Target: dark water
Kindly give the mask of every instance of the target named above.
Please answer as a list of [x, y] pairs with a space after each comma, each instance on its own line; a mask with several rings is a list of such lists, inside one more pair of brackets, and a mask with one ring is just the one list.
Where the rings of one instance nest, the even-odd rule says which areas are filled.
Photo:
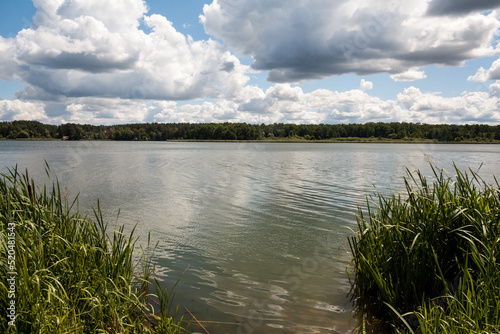
[[372, 144], [207, 143], [89, 142], [58, 142], [0, 141], [0, 160], [2, 168], [18, 164], [20, 169], [29, 168], [30, 176], [42, 182], [48, 181], [44, 171], [44, 158], [71, 198], [79, 193], [80, 210], [89, 214], [99, 198], [106, 217], [113, 225], [120, 208], [119, 224], [125, 224], [129, 231], [136, 223], [141, 242], [145, 242], [149, 231], [154, 243], [159, 242], [156, 256], [159, 272], [165, 285], [170, 287], [182, 276], [181, 281], [174, 291], [181, 313], [188, 309], [201, 321], [218, 321], [219, 324], [203, 323], [210, 333], [346, 333], [356, 328], [356, 320], [351, 319], [351, 303], [347, 295], [350, 288], [346, 273], [350, 258], [347, 248], [347, 238], [355, 227], [356, 210], [375, 189], [388, 194], [403, 189], [402, 179], [407, 166], [410, 170], [420, 169], [431, 176], [429, 161], [453, 173], [452, 161], [461, 169], [469, 167], [475, 170], [483, 163], [479, 174], [491, 183], [500, 166], [500, 145]]

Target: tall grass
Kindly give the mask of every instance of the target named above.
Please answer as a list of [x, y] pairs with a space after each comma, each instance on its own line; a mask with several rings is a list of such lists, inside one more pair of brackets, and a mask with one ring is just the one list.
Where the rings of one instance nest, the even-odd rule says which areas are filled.
[[[83, 217], [74, 208], [76, 201], [68, 202], [62, 193], [58, 180], [50, 186], [37, 187], [26, 171], [22, 176], [16, 169], [9, 169], [7, 174], [1, 174], [0, 187], [0, 332], [7, 333], [184, 333], [183, 318], [176, 320], [167, 312], [169, 305], [168, 295], [157, 283], [150, 249], [138, 251], [133, 232], [126, 236], [123, 226], [111, 232], [102, 216], [99, 206], [94, 210], [95, 218]], [[16, 251], [15, 266], [17, 274], [16, 287], [16, 327], [8, 326], [7, 309], [11, 299], [8, 294], [9, 286], [6, 280], [7, 273], [13, 270], [7, 266], [8, 223], [15, 223], [16, 238], [15, 243]], [[156, 294], [151, 293], [156, 287]]]
[[462, 172], [455, 167], [455, 176], [451, 177], [433, 167], [435, 182], [430, 182], [418, 171], [412, 174], [408, 171], [405, 179], [406, 193], [388, 197], [378, 194], [367, 203], [368, 211], [366, 216], [360, 209], [357, 220], [359, 230], [349, 241], [353, 257], [352, 295], [358, 312], [366, 319], [389, 321], [394, 332], [449, 333], [485, 333], [500, 332], [500, 192], [497, 179], [495, 185], [487, 185], [474, 171]]

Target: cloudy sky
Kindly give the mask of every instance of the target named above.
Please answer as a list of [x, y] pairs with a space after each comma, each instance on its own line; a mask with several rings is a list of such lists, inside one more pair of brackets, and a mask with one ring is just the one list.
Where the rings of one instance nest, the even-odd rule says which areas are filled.
[[115, 124], [144, 122], [343, 123], [388, 122], [395, 121], [430, 123], [500, 123], [500, 0], [417, 0], [411, 1], [329, 0], [3, 0], [0, 4], [0, 120], [30, 119], [55, 124], [67, 123]]

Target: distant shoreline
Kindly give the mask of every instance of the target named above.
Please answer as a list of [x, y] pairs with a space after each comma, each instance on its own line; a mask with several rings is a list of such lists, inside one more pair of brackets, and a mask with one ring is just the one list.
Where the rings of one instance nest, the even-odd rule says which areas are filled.
[[424, 140], [412, 140], [390, 139], [384, 138], [380, 139], [376, 139], [353, 137], [348, 138], [343, 138], [319, 140], [293, 139], [286, 139], [244, 140], [204, 140], [194, 139], [172, 140], [167, 140], [167, 142], [237, 142], [260, 143], [371, 143], [375, 144], [379, 143], [398, 144], [500, 144], [500, 140], [486, 141], [440, 141], [432, 139]]
[[0, 138], [15, 139], [33, 139], [37, 140], [50, 139], [75, 140], [155, 141], [234, 142], [314, 142], [341, 143], [345, 142], [368, 143], [473, 143], [500, 143], [500, 125], [491, 126], [484, 124], [468, 125], [404, 123], [393, 122], [389, 123], [339, 124], [278, 124], [216, 123], [138, 123], [106, 126], [98, 125], [66, 123], [59, 125], [44, 124], [36, 121], [13, 121], [11, 122], [0, 122]]
[[379, 143], [392, 144], [500, 144], [500, 140], [478, 141], [469, 140], [451, 141], [441, 141], [434, 139], [410, 139], [406, 140], [402, 139], [374, 138], [346, 137], [348, 138], [323, 139], [319, 140], [314, 139], [310, 140], [302, 138], [287, 138], [265, 139], [241, 140], [225, 140], [203, 139], [174, 139], [158, 141], [138, 140], [124, 140], [102, 139], [65, 140], [53, 138], [18, 138], [16, 139], [0, 138], [0, 141], [57, 141], [80, 142], [92, 141], [101, 142], [192, 142], [237, 143], [371, 143], [375, 144]]

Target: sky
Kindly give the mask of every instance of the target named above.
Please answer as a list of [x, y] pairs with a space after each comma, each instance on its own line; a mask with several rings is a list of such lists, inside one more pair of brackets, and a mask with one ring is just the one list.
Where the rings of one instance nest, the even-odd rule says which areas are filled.
[[411, 1], [329, 0], [1, 0], [0, 5], [0, 121], [35, 120], [45, 123], [116, 124], [154, 122], [184, 122], [199, 123], [220, 122], [326, 124], [381, 122], [405, 122], [437, 124], [500, 124], [500, 0], [417, 0]]

